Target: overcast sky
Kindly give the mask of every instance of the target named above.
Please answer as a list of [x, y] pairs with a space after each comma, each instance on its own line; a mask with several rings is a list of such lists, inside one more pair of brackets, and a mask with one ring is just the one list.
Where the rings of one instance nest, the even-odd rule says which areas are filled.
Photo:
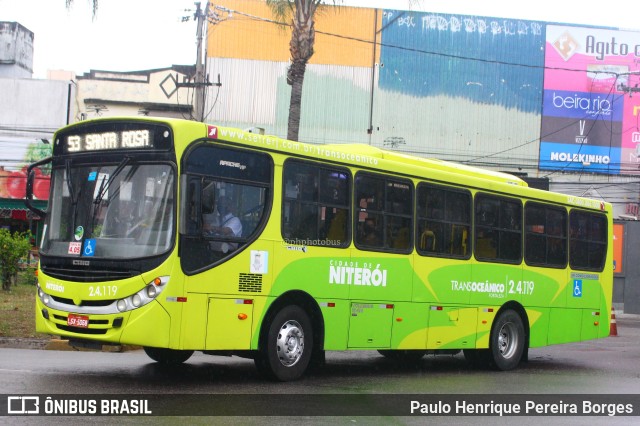
[[[128, 71], [168, 67], [174, 64], [194, 64], [196, 56], [196, 29], [194, 21], [180, 22], [183, 16], [193, 17], [194, 1], [181, 0], [161, 1], [137, 0], [101, 0], [97, 18], [92, 21], [90, 0], [74, 0], [74, 6], [70, 11], [65, 8], [65, 0], [0, 0], [0, 21], [17, 21], [35, 34], [34, 78], [46, 78], [46, 70], [69, 70], [79, 74], [95, 69], [100, 70]], [[640, 19], [637, 13], [637, 5], [628, 0], [613, 0], [605, 2], [566, 0], [541, 0], [526, 2], [510, 0], [416, 0], [409, 6], [410, 0], [343, 0], [341, 4], [366, 7], [405, 9], [458, 14], [616, 27], [640, 30]]]

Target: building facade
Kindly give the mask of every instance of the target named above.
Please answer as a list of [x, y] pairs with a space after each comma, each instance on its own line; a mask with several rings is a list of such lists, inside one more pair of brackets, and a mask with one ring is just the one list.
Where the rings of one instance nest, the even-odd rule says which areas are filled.
[[[640, 130], [637, 125], [640, 108], [640, 94], [632, 96], [638, 81], [640, 32], [502, 18], [381, 9], [328, 7], [317, 16], [314, 52], [306, 71], [303, 89], [300, 141], [315, 143], [364, 143], [401, 152], [463, 163], [513, 173], [569, 195], [585, 195], [613, 203], [615, 215], [625, 214], [640, 202]], [[208, 89], [205, 121], [243, 128], [258, 127], [273, 135], [286, 136], [290, 88], [286, 82], [289, 60], [290, 29], [276, 22], [266, 3], [256, 0], [220, 0], [208, 36], [207, 71], [210, 79], [222, 85]]]

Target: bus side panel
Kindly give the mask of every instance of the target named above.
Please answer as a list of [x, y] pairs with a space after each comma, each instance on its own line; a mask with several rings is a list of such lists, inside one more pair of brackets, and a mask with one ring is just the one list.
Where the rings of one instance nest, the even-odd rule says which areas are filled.
[[427, 341], [427, 332], [429, 305], [422, 303], [411, 303], [401, 302], [395, 304], [392, 326], [392, 330], [391, 349], [425, 349]]
[[204, 319], [207, 318], [207, 307], [208, 295], [199, 293], [187, 293], [187, 301], [184, 312], [181, 330], [182, 342], [183, 349], [202, 350], [205, 346], [205, 339], [207, 323]]
[[346, 350], [347, 346], [349, 329], [348, 322], [351, 313], [350, 308], [350, 302], [345, 300], [331, 299], [322, 299], [318, 301], [324, 321], [324, 350]]
[[[121, 337], [120, 343], [163, 348], [170, 348], [170, 335], [171, 319], [168, 313], [160, 303], [153, 301], [143, 309], [133, 310], [125, 324]], [[178, 349], [177, 345], [172, 348]]]
[[602, 288], [600, 282], [601, 274], [595, 273], [582, 273], [572, 272], [570, 281], [567, 283], [566, 292], [567, 307], [572, 308], [599, 308], [602, 294]]
[[391, 303], [351, 302], [351, 313], [349, 325], [349, 333], [348, 348], [368, 348], [372, 349], [381, 348], [390, 348], [391, 342], [391, 328], [394, 311], [394, 305]]
[[476, 307], [449, 306], [439, 306], [431, 305], [429, 313], [429, 326], [427, 340], [427, 349], [452, 349], [475, 348], [476, 344], [476, 332], [478, 316]]
[[540, 347], [548, 345], [549, 324], [550, 314], [550, 308], [531, 307], [526, 309], [526, 311], [529, 323], [529, 347]]
[[354, 272], [350, 267], [351, 261], [348, 250], [296, 245], [282, 244], [274, 244], [273, 269], [274, 283], [269, 295], [276, 297], [290, 290], [301, 290], [317, 298], [336, 299], [347, 300], [349, 295], [349, 287], [353, 284]]
[[581, 309], [557, 308], [551, 308], [550, 313], [548, 343], [551, 344], [574, 342], [580, 341], [582, 326], [583, 313]]
[[209, 298], [207, 321], [206, 350], [228, 350], [237, 349], [241, 350], [250, 348], [254, 307], [253, 300], [242, 298]]
[[456, 304], [469, 304], [470, 293], [467, 289], [466, 285], [471, 279], [471, 264], [467, 261], [458, 261], [450, 259], [431, 257], [424, 257], [420, 256], [415, 258], [416, 271], [416, 275], [422, 280], [414, 285], [414, 301]]
[[601, 320], [600, 309], [582, 309], [582, 316], [583, 318], [582, 323], [581, 336], [581, 340], [585, 340], [594, 339], [598, 337], [599, 326]]
[[476, 335], [475, 348], [489, 348], [490, 336], [493, 321], [501, 306], [486, 306], [478, 308], [477, 319], [477, 330]]

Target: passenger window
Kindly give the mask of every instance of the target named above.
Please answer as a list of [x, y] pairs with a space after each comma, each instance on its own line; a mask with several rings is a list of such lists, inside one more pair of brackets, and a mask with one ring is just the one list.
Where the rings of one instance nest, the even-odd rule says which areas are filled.
[[575, 210], [569, 214], [570, 240], [570, 265], [572, 269], [578, 269], [598, 271], [603, 271], [607, 252], [607, 223], [606, 216], [601, 214]]
[[377, 175], [360, 173], [356, 177], [355, 194], [357, 210], [355, 228], [355, 241], [357, 246], [364, 249], [393, 251], [398, 252], [410, 252], [412, 247], [412, 209], [413, 203], [412, 186], [410, 181], [390, 179]]
[[556, 208], [542, 204], [533, 202], [528, 202], [525, 207], [525, 260], [527, 264], [532, 265], [561, 268], [565, 268], [567, 261], [567, 212], [563, 209]]
[[425, 255], [460, 258], [468, 258], [470, 255], [469, 238], [471, 210], [471, 196], [468, 191], [422, 183], [418, 186], [417, 199], [417, 210], [418, 214], [417, 223], [416, 245], [418, 253]]
[[347, 170], [327, 167], [314, 163], [290, 160], [285, 163], [284, 170], [284, 179], [282, 215], [282, 235], [285, 241], [292, 244], [333, 247], [346, 247], [349, 243], [349, 231], [348, 227], [350, 215], [349, 201], [350, 197], [350, 176]]
[[522, 257], [522, 205], [519, 200], [479, 193], [476, 197], [475, 214], [476, 225], [475, 230], [475, 255], [478, 260], [496, 261], [507, 263], [519, 263]]

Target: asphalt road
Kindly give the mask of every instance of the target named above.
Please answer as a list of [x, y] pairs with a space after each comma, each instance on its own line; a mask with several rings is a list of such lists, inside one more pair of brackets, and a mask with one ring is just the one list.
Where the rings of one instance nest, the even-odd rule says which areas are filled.
[[[276, 404], [279, 414], [284, 409], [292, 414], [280, 417], [189, 417], [188, 424], [324, 424], [329, 420], [338, 424], [423, 424], [434, 421], [440, 424], [478, 424], [479, 417], [428, 417], [394, 416], [377, 417], [361, 416], [344, 416], [318, 417], [306, 414], [290, 395], [343, 395], [342, 404], [358, 403], [353, 396], [378, 394], [391, 395], [489, 395], [497, 401], [506, 400], [512, 395], [533, 394], [555, 395], [610, 394], [627, 395], [640, 393], [640, 316], [621, 315], [618, 319], [618, 336], [592, 341], [531, 349], [529, 361], [512, 372], [500, 372], [470, 369], [461, 355], [426, 357], [416, 364], [400, 364], [390, 361], [371, 351], [327, 352], [327, 366], [294, 383], [274, 383], [265, 381], [256, 371], [252, 361], [238, 358], [214, 357], [197, 353], [185, 364], [177, 368], [168, 369], [155, 364], [140, 350], [120, 353], [24, 349], [0, 347], [0, 384], [3, 394], [75, 394], [121, 394], [145, 396], [168, 395], [176, 406], [193, 406], [194, 414], [202, 408], [202, 395], [217, 396], [247, 394], [255, 396], [240, 399], [248, 407], [261, 403], [259, 395], [282, 396]], [[7, 424], [108, 424], [117, 423], [175, 424], [176, 419], [168, 417], [6, 417]], [[485, 417], [493, 423], [548, 424], [640, 424], [640, 417], [570, 417]]]

